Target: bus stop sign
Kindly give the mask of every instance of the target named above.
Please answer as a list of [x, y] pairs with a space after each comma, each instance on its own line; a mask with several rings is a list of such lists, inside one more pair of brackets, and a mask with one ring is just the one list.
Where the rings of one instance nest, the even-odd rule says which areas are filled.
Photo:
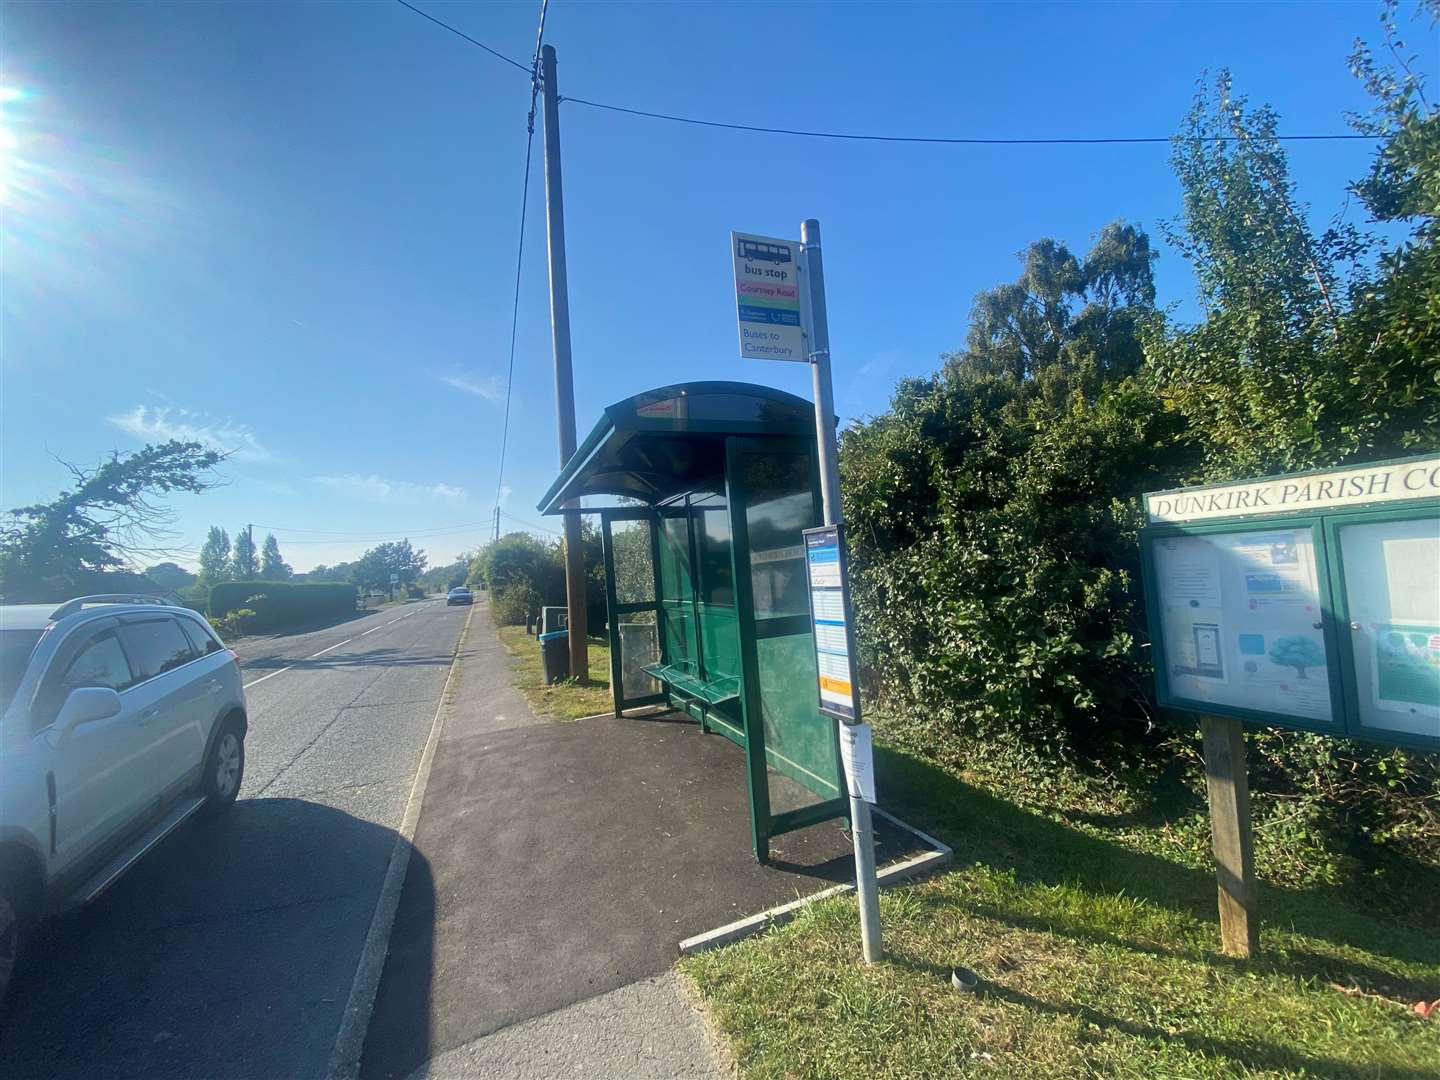
[[757, 359], [808, 362], [802, 327], [799, 285], [800, 242], [731, 232], [741, 357]]

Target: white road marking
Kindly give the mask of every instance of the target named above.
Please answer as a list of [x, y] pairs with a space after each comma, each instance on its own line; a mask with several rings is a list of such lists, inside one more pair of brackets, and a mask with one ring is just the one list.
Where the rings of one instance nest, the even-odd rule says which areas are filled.
[[402, 821], [396, 835], [390, 859], [352, 984], [341, 1023], [326, 1072], [327, 1080], [353, 1080], [358, 1077], [362, 1050], [375, 1002], [413, 846], [413, 841], [439, 738], [443, 727], [444, 709], [459, 653], [467, 637], [474, 607], [457, 639], [448, 674], [440, 694], [430, 732], [419, 763]]
[[247, 689], [285, 672], [296, 666], [293, 664], [262, 677], [251, 682], [243, 685], [242, 689]]
[[350, 638], [335, 644], [307, 657], [307, 659], [317, 658], [356, 639]]
[[[298, 664], [291, 664], [286, 667], [270, 673], [243, 685], [242, 689], [248, 689], [276, 676], [294, 668]], [[356, 639], [352, 637], [328, 647], [306, 658], [311, 659], [317, 658], [335, 649]], [[396, 619], [389, 622], [373, 628], [357, 636], [365, 636], [401, 620]], [[420, 609], [418, 608], [404, 616], [399, 617], [402, 618], [407, 617], [409, 614], [413, 614]]]

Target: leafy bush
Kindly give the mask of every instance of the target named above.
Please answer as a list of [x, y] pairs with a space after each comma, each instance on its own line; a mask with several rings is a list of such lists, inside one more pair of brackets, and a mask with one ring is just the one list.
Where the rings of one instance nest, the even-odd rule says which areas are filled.
[[256, 629], [257, 615], [255, 611], [249, 608], [240, 608], [232, 611], [224, 616], [212, 621], [212, 625], [216, 631], [224, 639], [247, 634]]
[[212, 586], [209, 602], [209, 612], [212, 618], [222, 619], [231, 612], [244, 608], [249, 609], [253, 617], [252, 630], [277, 629], [344, 615], [355, 610], [357, 589], [354, 585], [335, 583], [301, 583], [266, 581], [226, 582]]
[[528, 582], [521, 581], [512, 583], [491, 592], [491, 613], [496, 624], [502, 626], [522, 625], [541, 608], [540, 596]]
[[[487, 587], [491, 592], [492, 616], [499, 625], [521, 625], [543, 605], [565, 605], [566, 595], [563, 544], [559, 541], [545, 542], [527, 533], [509, 533], [483, 548], [471, 562], [466, 581], [473, 588]], [[582, 541], [586, 578], [587, 630], [597, 634], [606, 621], [603, 557], [599, 534], [588, 522], [583, 525]]]
[[[1142, 491], [1418, 452], [1437, 446], [1440, 387], [1440, 111], [1425, 105], [1413, 78], [1380, 73], [1364, 54], [1355, 64], [1382, 102], [1374, 133], [1383, 140], [1372, 177], [1354, 188], [1378, 219], [1418, 220], [1411, 241], [1373, 260], [1375, 241], [1342, 226], [1316, 238], [1294, 196], [1272, 111], [1248, 109], [1222, 74], [1215, 97], [1201, 93], [1173, 156], [1185, 198], [1182, 216], [1166, 232], [1194, 266], [1206, 317], [1196, 326], [1177, 326], [1153, 308], [1148, 241], [1128, 226], [1109, 226], [1083, 261], [1050, 239], [1031, 245], [1020, 279], [979, 296], [965, 345], [932, 377], [902, 381], [885, 413], [847, 429], [842, 441], [842, 477], [862, 652], [871, 696], [928, 752], [953, 761], [1021, 749], [1039, 762], [1063, 760], [1101, 774], [1123, 771], [1140, 791], [1165, 775], [1203, 796], [1199, 739], [1191, 717], [1156, 714], [1138, 573]], [[1295, 732], [1263, 731], [1249, 739], [1256, 819], [1277, 840], [1266, 872], [1282, 881], [1383, 883], [1440, 861], [1440, 758]], [[1316, 659], [1293, 649], [1284, 658], [1302, 671]]]

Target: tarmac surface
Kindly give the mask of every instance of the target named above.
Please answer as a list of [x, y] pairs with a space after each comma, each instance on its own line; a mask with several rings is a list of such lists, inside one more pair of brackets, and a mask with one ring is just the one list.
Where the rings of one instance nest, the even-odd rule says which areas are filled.
[[[250, 720], [245, 778], [237, 805], [220, 820], [187, 822], [94, 904], [52, 925], [0, 1020], [0, 1073], [7, 1077], [263, 1078], [320, 1076], [324, 1074], [417, 767], [468, 608], [425, 602], [369, 612], [326, 629], [239, 642]], [[424, 877], [423, 858], [410, 865], [415, 880]]]
[[[361, 1073], [365, 1079], [407, 1076], [432, 1059], [453, 1063], [491, 1060], [475, 1040], [548, 1015], [569, 1031], [561, 1012], [593, 998], [623, 1007], [621, 988], [662, 975], [675, 965], [680, 940], [853, 877], [852, 843], [837, 821], [825, 823], [772, 840], [772, 866], [757, 865], [751, 853], [743, 755], [735, 745], [672, 713], [635, 718], [601, 718], [490, 731], [448, 727], [441, 737], [414, 841], [422, 872], [405, 883], [368, 1034]], [[881, 827], [881, 861], [914, 847], [913, 837]], [[647, 1031], [643, 1010], [613, 1017], [618, 1030]], [[588, 1061], [591, 1069], [624, 1068], [624, 1054]], [[544, 1062], [538, 1048], [512, 1050], [529, 1062]], [[675, 1054], [697, 1053], [694, 1039], [681, 1039]], [[469, 1058], [442, 1055], [466, 1046]], [[643, 1056], [643, 1041], [623, 1044]], [[482, 636], [478, 614], [471, 636]]]

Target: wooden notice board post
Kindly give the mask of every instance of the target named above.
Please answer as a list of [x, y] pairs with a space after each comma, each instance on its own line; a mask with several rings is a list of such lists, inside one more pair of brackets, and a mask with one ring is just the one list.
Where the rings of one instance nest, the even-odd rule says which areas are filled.
[[1250, 806], [1244, 736], [1240, 719], [1205, 714], [1201, 718], [1213, 847], [1216, 865], [1222, 950], [1225, 954], [1248, 959], [1258, 951], [1259, 922], [1257, 908]]

